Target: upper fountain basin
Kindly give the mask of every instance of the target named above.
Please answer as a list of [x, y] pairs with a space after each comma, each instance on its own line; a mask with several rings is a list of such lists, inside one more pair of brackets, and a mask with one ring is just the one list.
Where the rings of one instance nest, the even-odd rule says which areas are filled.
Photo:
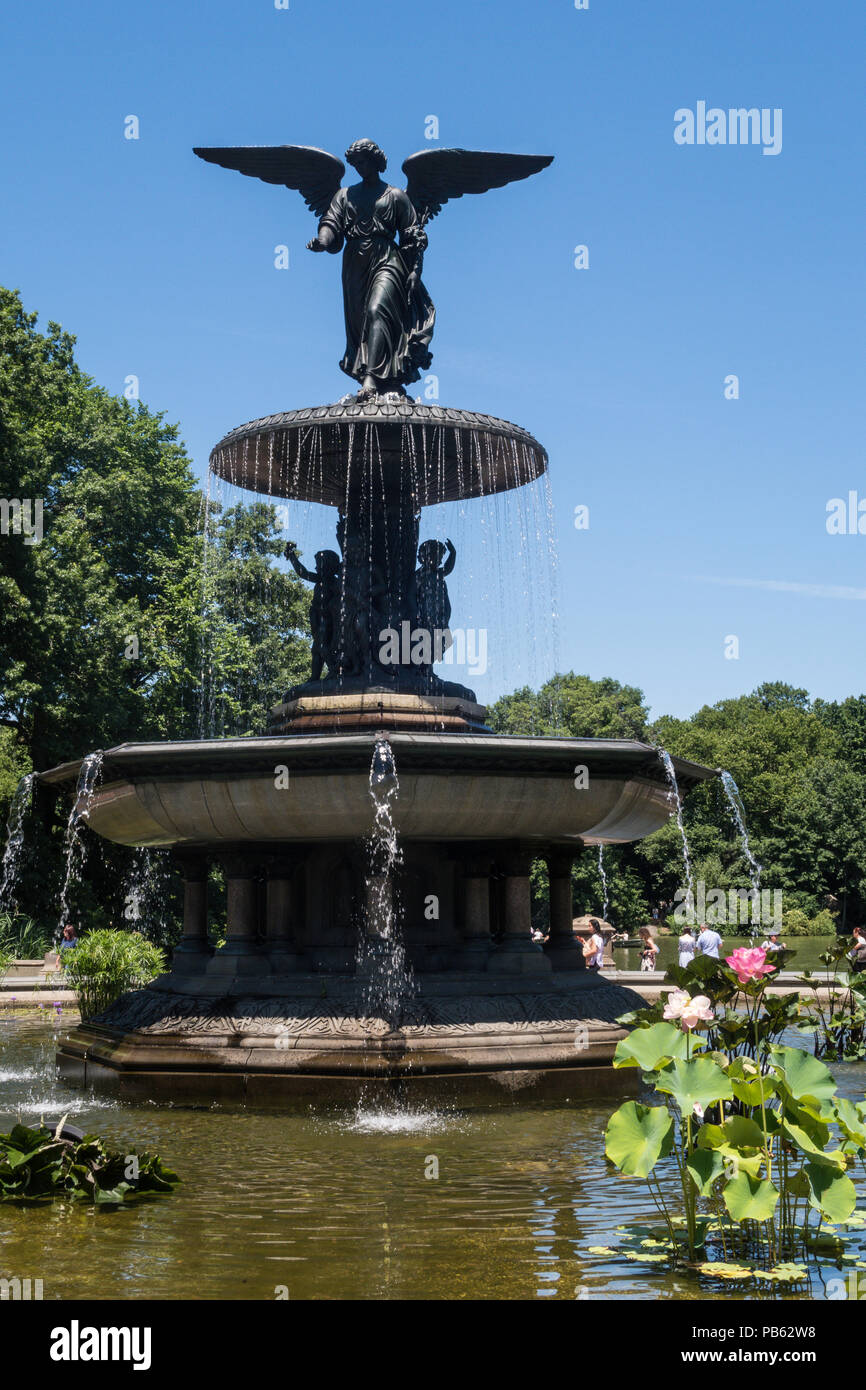
[[[352, 840], [368, 835], [372, 824], [368, 769], [379, 734], [324, 734], [121, 745], [104, 753], [102, 781], [93, 794], [87, 822], [103, 838], [130, 846], [221, 845]], [[666, 824], [673, 810], [664, 770], [654, 747], [632, 740], [589, 740], [436, 733], [388, 733], [400, 784], [393, 811], [398, 832], [406, 839], [442, 841], [519, 840], [533, 842], [626, 843], [648, 835]], [[710, 769], [679, 759], [672, 760], [682, 792], [716, 774]], [[82, 763], [74, 761], [40, 774], [42, 783], [75, 783]]]
[[232, 430], [214, 447], [209, 460], [212, 471], [232, 484], [264, 494], [334, 505], [344, 510], [352, 491], [372, 485], [377, 493], [398, 490], [419, 507], [455, 499], [482, 496], [519, 487], [541, 475], [547, 467], [547, 452], [527, 430], [496, 417], [397, 398], [379, 397], [362, 402], [350, 397], [336, 404], [289, 411], [256, 420]]

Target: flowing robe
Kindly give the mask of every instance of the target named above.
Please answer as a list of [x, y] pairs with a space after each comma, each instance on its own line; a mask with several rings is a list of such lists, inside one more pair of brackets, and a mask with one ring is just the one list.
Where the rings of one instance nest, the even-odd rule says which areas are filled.
[[347, 344], [340, 366], [345, 373], [360, 381], [367, 375], [394, 386], [417, 381], [432, 360], [429, 348], [435, 321], [435, 309], [420, 278], [410, 278], [415, 256], [415, 236], [422, 230], [407, 192], [387, 185], [377, 194], [362, 184], [338, 190], [320, 224], [330, 229], [336, 238], [331, 250], [344, 249], [342, 275]]

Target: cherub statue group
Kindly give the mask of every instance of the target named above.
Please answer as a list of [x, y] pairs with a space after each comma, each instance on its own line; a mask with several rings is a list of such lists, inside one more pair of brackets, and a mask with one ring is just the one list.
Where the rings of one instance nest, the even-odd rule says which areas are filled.
[[[314, 571], [302, 565], [295, 542], [287, 542], [285, 556], [299, 577], [314, 585], [310, 613], [312, 641], [311, 681], [322, 681], [325, 669], [329, 678], [372, 675], [376, 663], [375, 636], [387, 622], [388, 586], [379, 566], [372, 562], [357, 538], [345, 539], [343, 560], [334, 550], [317, 551]], [[456, 550], [450, 538], [443, 542], [428, 539], [419, 546], [417, 554], [419, 566], [414, 576], [414, 629], [429, 632], [431, 644], [435, 632], [442, 634], [437, 650], [444, 652], [451, 643], [449, 628], [451, 605], [445, 580], [456, 564]], [[345, 529], [338, 525], [338, 534], [343, 538]]]

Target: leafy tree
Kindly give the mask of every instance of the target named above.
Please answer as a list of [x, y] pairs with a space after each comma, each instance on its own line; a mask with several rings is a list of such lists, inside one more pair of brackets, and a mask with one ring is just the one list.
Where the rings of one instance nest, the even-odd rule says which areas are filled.
[[497, 732], [516, 734], [547, 734], [594, 738], [643, 738], [646, 733], [648, 714], [642, 691], [634, 687], [624, 686], [609, 677], [595, 682], [588, 676], [570, 673], [553, 675], [536, 693], [526, 687], [501, 698], [489, 708], [489, 725]]
[[[213, 516], [206, 547], [201, 534], [205, 503], [176, 427], [143, 405], [115, 397], [89, 380], [74, 361], [74, 338], [53, 322], [42, 335], [15, 292], [0, 287], [0, 497], [43, 503], [43, 537], [0, 536], [0, 671], [0, 800], [7, 805], [17, 777], [128, 740], [155, 740], [263, 730], [265, 710], [293, 680], [303, 679], [309, 649], [305, 634], [309, 600], [302, 583], [279, 567], [275, 508], [259, 504]], [[42, 789], [27, 831], [31, 848], [20, 897], [31, 915], [46, 923], [54, 917], [62, 870], [61, 843], [69, 805]], [[85, 880], [77, 897], [80, 917], [102, 926], [122, 921], [131, 852], [91, 837]]]

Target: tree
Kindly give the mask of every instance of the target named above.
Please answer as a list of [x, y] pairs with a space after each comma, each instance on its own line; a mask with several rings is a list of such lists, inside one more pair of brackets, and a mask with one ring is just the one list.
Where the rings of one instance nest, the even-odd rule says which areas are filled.
[[[7, 803], [15, 778], [127, 740], [171, 739], [264, 730], [265, 708], [306, 671], [309, 649], [306, 628], [309, 600], [301, 582], [280, 568], [275, 509], [268, 505], [239, 506], [209, 520], [207, 546], [201, 532], [206, 505], [175, 427], [145, 405], [114, 397], [91, 381], [74, 362], [74, 338], [52, 322], [42, 335], [16, 293], [0, 288], [0, 497], [42, 504], [43, 536], [0, 535], [0, 671], [0, 794]], [[21, 897], [29, 912], [48, 924], [54, 918], [63, 865], [61, 850], [68, 805], [42, 790], [27, 829], [32, 848]], [[101, 924], [122, 921], [131, 852], [92, 838], [84, 882], [77, 896], [80, 915]]]
[[588, 738], [644, 738], [646, 733], [648, 712], [642, 692], [635, 687], [625, 686], [610, 678], [595, 681], [588, 676], [569, 673], [553, 675], [536, 693], [525, 687], [496, 701], [489, 709], [489, 723], [496, 732], [518, 734], [549, 734]]

